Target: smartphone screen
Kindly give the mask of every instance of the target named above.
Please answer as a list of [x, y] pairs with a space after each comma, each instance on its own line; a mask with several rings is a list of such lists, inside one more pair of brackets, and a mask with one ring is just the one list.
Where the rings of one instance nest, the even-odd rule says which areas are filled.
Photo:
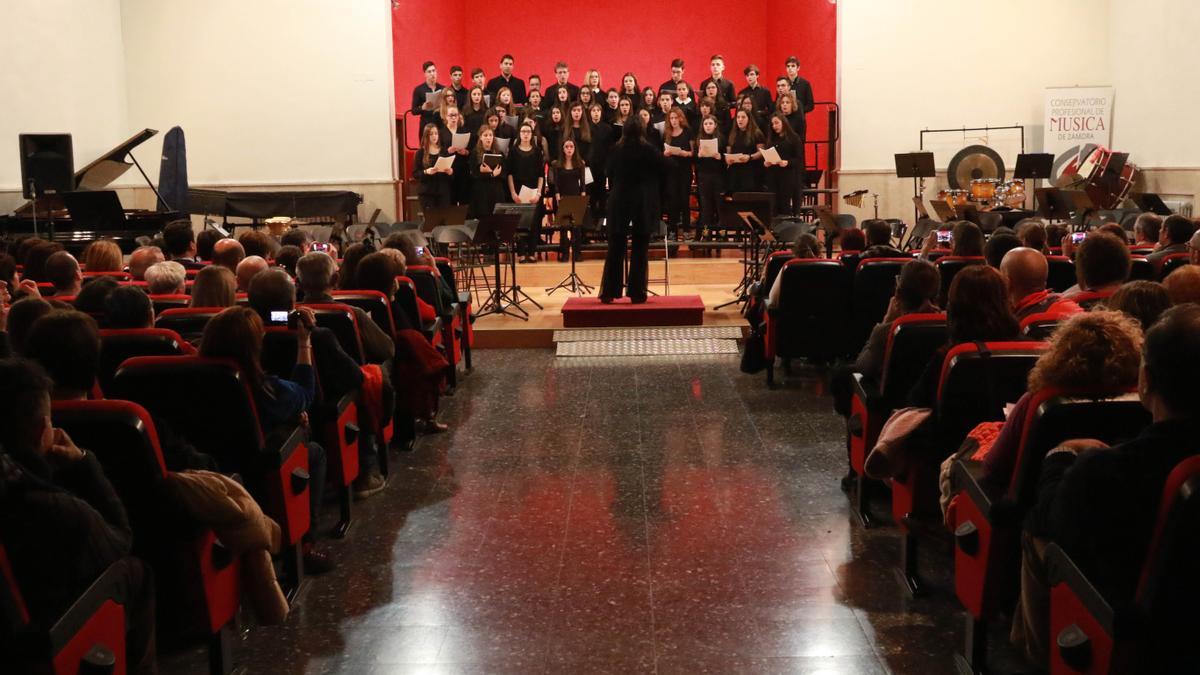
[[950, 243], [952, 233], [948, 231], [937, 231], [937, 241], [940, 243]]
[[286, 324], [288, 321], [288, 311], [270, 311], [270, 321], [274, 324]]
[[423, 256], [425, 251], [425, 247], [421, 246], [416, 246], [415, 249], [418, 256]]
[[1083, 242], [1087, 236], [1087, 232], [1077, 232], [1072, 234], [1072, 243], [1079, 244]]
[[324, 252], [328, 251], [329, 247], [328, 243], [314, 242], [310, 245], [310, 250], [320, 252]]

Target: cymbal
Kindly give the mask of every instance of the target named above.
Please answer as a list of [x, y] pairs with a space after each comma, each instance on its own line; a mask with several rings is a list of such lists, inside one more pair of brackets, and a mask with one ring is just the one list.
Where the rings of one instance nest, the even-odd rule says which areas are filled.
[[964, 148], [954, 155], [948, 167], [947, 176], [950, 186], [955, 189], [968, 189], [972, 179], [1003, 179], [1005, 175], [1005, 168], [1002, 158], [992, 148], [982, 145], [972, 145]]

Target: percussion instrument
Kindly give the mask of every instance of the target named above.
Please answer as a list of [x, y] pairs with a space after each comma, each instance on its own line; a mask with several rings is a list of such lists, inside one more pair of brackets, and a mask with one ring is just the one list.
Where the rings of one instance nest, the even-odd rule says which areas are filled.
[[1011, 208], [1020, 208], [1024, 205], [1025, 199], [1025, 183], [1023, 179], [1014, 179], [1007, 181], [1001, 182], [996, 191], [996, 198], [997, 204]]
[[1103, 147], [1096, 147], [1081, 163], [1076, 175], [1083, 179], [1084, 190], [1098, 209], [1114, 209], [1119, 207], [1128, 195], [1137, 179], [1140, 169], [1135, 165], [1128, 162], [1128, 153], [1115, 152]]
[[943, 189], [938, 192], [937, 199], [941, 201], [946, 201], [950, 206], [956, 210], [967, 206], [970, 202], [971, 198], [971, 194], [968, 190], [958, 189]]
[[997, 188], [1002, 181], [992, 178], [982, 178], [970, 180], [970, 191], [971, 199], [982, 204], [990, 204], [995, 198]]
[[977, 179], [1003, 179], [1005, 172], [1004, 162], [997, 152], [991, 148], [983, 145], [970, 145], [955, 154], [947, 168], [947, 179], [951, 188], [956, 189], [969, 189], [971, 182]]

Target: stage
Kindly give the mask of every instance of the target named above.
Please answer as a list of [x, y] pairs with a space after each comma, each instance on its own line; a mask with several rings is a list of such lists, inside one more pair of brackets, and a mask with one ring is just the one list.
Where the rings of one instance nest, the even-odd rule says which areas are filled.
[[[562, 289], [548, 295], [546, 290], [558, 284], [570, 271], [570, 263], [541, 262], [518, 265], [518, 280], [522, 289], [544, 307], [540, 310], [527, 301], [520, 306], [531, 314], [528, 321], [502, 315], [490, 315], [479, 318], [474, 325], [476, 349], [499, 348], [552, 348], [554, 331], [564, 329], [562, 309], [568, 299], [575, 296]], [[723, 258], [671, 258], [670, 263], [670, 296], [699, 296], [704, 305], [703, 326], [734, 326], [748, 329], [748, 324], [741, 314], [739, 305], [733, 304], [718, 310], [714, 307], [735, 300], [733, 289], [741, 279], [743, 264], [731, 251]], [[582, 260], [577, 265], [577, 272], [585, 282], [598, 288], [603, 266], [602, 260]], [[650, 264], [650, 279], [661, 279], [663, 275], [662, 259], [651, 259]], [[664, 295], [663, 283], [650, 283], [649, 290]], [[584, 297], [596, 298], [594, 290]]]

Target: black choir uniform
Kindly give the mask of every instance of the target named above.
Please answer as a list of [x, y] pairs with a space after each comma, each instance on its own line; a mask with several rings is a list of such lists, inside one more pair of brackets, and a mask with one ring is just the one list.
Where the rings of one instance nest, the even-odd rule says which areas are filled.
[[469, 110], [469, 103], [468, 107], [460, 108], [460, 113], [463, 117], [466, 128], [476, 135], [477, 135], [480, 128], [486, 124], [486, 115], [489, 109], [487, 106], [483, 106], [480, 110], [476, 111]]
[[698, 128], [699, 121], [700, 121], [697, 101], [694, 97], [689, 99], [685, 102], [681, 101], [677, 98], [673, 99], [673, 105], [680, 108], [684, 113], [688, 124], [690, 128], [694, 129]]
[[[444, 122], [439, 122], [439, 142], [446, 150], [446, 154], [454, 154], [453, 173], [451, 177], [451, 201], [455, 204], [465, 204], [469, 202], [470, 180], [469, 154], [465, 156], [451, 152], [449, 148], [453, 141], [453, 133]], [[476, 136], [465, 124], [461, 124], [458, 133], [468, 133], [470, 136], [467, 147], [468, 151], [473, 150], [476, 140]]]
[[544, 124], [542, 135], [545, 140], [546, 150], [546, 157], [552, 161], [558, 158], [561, 151], [561, 144], [563, 137], [563, 131], [561, 126], [555, 124], [547, 118], [545, 125]]
[[[801, 186], [805, 185], [806, 149], [807, 134], [806, 129], [806, 115], [814, 109], [815, 103], [811, 84], [804, 78], [798, 76], [793, 80], [789, 80], [789, 84], [796, 98], [799, 109], [796, 115], [800, 124], [793, 123], [793, 130], [800, 137], [799, 164], [797, 179]], [[789, 122], [793, 121], [789, 117]]]
[[596, 220], [604, 212], [607, 196], [607, 189], [605, 185], [607, 161], [613, 146], [619, 137], [620, 128], [603, 122], [592, 127], [592, 140], [589, 153], [585, 156], [587, 164], [591, 169], [593, 182], [587, 186], [587, 192], [589, 196], [589, 208]]
[[[541, 147], [534, 141], [530, 151], [520, 150], [518, 141], [514, 141], [508, 152], [505, 168], [508, 177], [512, 178], [515, 193], [519, 194], [522, 186], [537, 189], [539, 180], [545, 177], [545, 162]], [[524, 255], [535, 256], [542, 234], [541, 228], [544, 209], [541, 198], [536, 203], [536, 212], [532, 222], [531, 230], [525, 242]]]
[[611, 190], [608, 202], [608, 236], [609, 242], [599, 294], [602, 300], [611, 300], [622, 296], [624, 263], [627, 235], [633, 236], [628, 275], [623, 292], [635, 302], [645, 302], [647, 294], [648, 270], [648, 248], [653, 229], [657, 229], [661, 209], [656, 187], [668, 167], [660, 149], [645, 142], [617, 144], [610, 153], [605, 172], [609, 179]]
[[456, 98], [458, 109], [459, 107], [460, 113], [469, 102], [469, 89], [465, 87], [459, 87], [458, 89], [454, 89], [451, 87]]
[[[671, 163], [667, 174], [666, 193], [666, 210], [668, 227], [678, 230], [686, 228], [690, 225], [689, 197], [692, 178], [692, 157], [672, 156], [668, 157]], [[684, 129], [678, 136], [672, 136], [667, 128], [664, 133], [664, 142], [674, 148], [687, 151], [693, 151], [693, 132], [689, 129]]]
[[416, 153], [414, 159], [413, 178], [418, 184], [418, 196], [423, 212], [427, 212], [433, 208], [449, 206], [452, 198], [452, 184], [453, 176], [442, 173], [426, 174], [425, 170], [435, 165], [438, 157], [449, 156], [444, 144], [440, 144], [440, 153], [435, 157], [430, 157], [427, 164], [425, 149], [419, 149]]
[[[556, 83], [546, 89], [543, 96], [542, 109], [548, 112], [550, 107], [557, 103], [558, 90], [565, 88], [568, 92], [568, 102], [572, 102], [578, 100], [579, 87], [569, 82], [563, 86]], [[568, 111], [564, 110], [564, 114]]]
[[706, 233], [716, 230], [719, 224], [719, 212], [725, 189], [725, 168], [723, 141], [718, 133], [718, 154], [716, 158], [699, 156], [699, 141], [697, 141], [697, 152], [695, 167], [699, 212], [697, 239], [703, 239]]
[[793, 205], [797, 212], [802, 202], [803, 190], [806, 186], [805, 181], [806, 168], [805, 125], [804, 113], [800, 111], [794, 111], [792, 114], [785, 116], [789, 124], [796, 133], [799, 139], [797, 146], [796, 167], [794, 173], [795, 185], [793, 199]]
[[527, 100], [527, 94], [526, 85], [524, 81], [514, 75], [506, 79], [501, 74], [487, 81], [485, 92], [491, 96], [491, 100], [495, 100], [500, 89], [504, 87], [508, 87], [512, 94], [514, 104], [524, 104]]
[[718, 89], [718, 94], [727, 102], [731, 103], [736, 101], [734, 84], [726, 78], [722, 78], [719, 80], [714, 80], [710, 76], [701, 83], [699, 91], [693, 95], [702, 98], [709, 82], [716, 82]]
[[[469, 213], [471, 218], [479, 218], [493, 213], [496, 203], [508, 202], [507, 173], [502, 170], [499, 176], [492, 174], [486, 174], [481, 171], [482, 155], [473, 151], [469, 159], [470, 165], [470, 192]], [[493, 152], [488, 154], [504, 154], [493, 148]], [[499, 162], [499, 166], [504, 167], [503, 157]]]
[[717, 118], [719, 134], [723, 139], [728, 137], [734, 122], [732, 104], [725, 102], [724, 107], [721, 107], [721, 102], [717, 102], [717, 106], [713, 109], [713, 115]]
[[439, 123], [438, 106], [431, 110], [423, 110], [422, 107], [425, 104], [426, 94], [443, 90], [445, 86], [437, 82], [432, 89], [427, 83], [423, 82], [413, 89], [412, 104], [410, 109], [413, 114], [420, 116], [420, 131], [428, 124], [435, 124]]
[[[748, 162], [730, 165], [727, 169], [726, 176], [726, 187], [729, 193], [746, 192], [758, 192], [763, 190], [763, 165], [761, 159], [752, 159]], [[735, 135], [730, 134], [727, 153], [751, 155], [759, 150], [756, 142], [748, 139], [739, 141], [735, 139]]]
[[[660, 85], [658, 89], [658, 93], [669, 92], [674, 96], [677, 92], [677, 88], [678, 82], [672, 79], [669, 79]], [[695, 93], [695, 89], [689, 84], [685, 80], [681, 80], [684, 84], [688, 84], [688, 90], [694, 97]]]
[[565, 142], [568, 138], [575, 141], [577, 155], [584, 158], [589, 157], [592, 140], [589, 132], [589, 140], [584, 140], [581, 136], [581, 131], [573, 126], [565, 126], [555, 158], [561, 160], [561, 143]]
[[798, 76], [793, 80], [789, 80], [789, 85], [797, 100], [800, 110], [805, 113], [809, 113], [814, 109], [815, 103], [811, 84], [804, 78]]
[[797, 140], [772, 134], [763, 147], [774, 147], [781, 159], [788, 162], [787, 167], [773, 166], [765, 167], [766, 190], [775, 194], [775, 214], [780, 215], [795, 215], [799, 203], [793, 203], [795, 196], [799, 149]]
[[[558, 166], [562, 159], [551, 165], [550, 174], [556, 196], [555, 203], [555, 214], [558, 210], [557, 196], [579, 196], [585, 194], [585, 168], [578, 165], [570, 169]], [[560, 255], [565, 256], [568, 246], [569, 239], [567, 231], [563, 228], [560, 232], [559, 245]], [[556, 226], [565, 227], [566, 223], [558, 221], [556, 216]], [[579, 222], [578, 227], [583, 225]]]
[[759, 129], [765, 132], [764, 125], [774, 110], [774, 105], [771, 92], [766, 88], [760, 85], [753, 88], [747, 87], [743, 88], [738, 94], [739, 99], [743, 96], [749, 96], [754, 103], [755, 117], [755, 122]]

